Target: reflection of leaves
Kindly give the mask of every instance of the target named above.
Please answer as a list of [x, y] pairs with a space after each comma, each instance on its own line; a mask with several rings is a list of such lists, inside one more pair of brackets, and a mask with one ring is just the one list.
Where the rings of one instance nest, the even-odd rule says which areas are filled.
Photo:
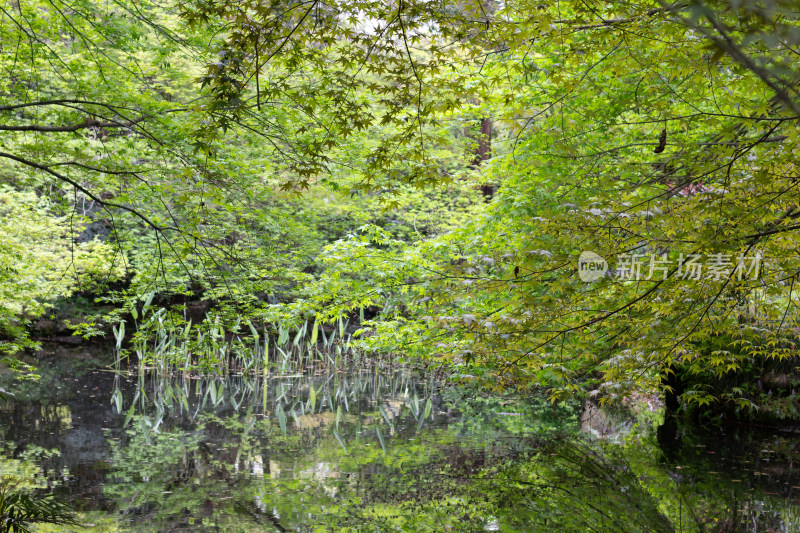
[[387, 425], [389, 425], [390, 429], [393, 429], [393, 425], [386, 411], [382, 405], [380, 406], [379, 407], [379, 411], [385, 421], [386, 421]]
[[348, 451], [341, 437], [338, 432], [334, 428], [333, 433], [339, 443], [344, 450], [345, 454], [348, 454]]
[[[120, 512], [137, 516], [135, 525], [122, 530], [149, 531], [164, 531], [169, 529], [191, 509], [193, 530], [206, 530], [198, 526], [202, 523], [213, 523], [224, 531], [261, 531], [265, 530], [240, 513], [231, 515], [231, 508], [246, 502], [252, 507], [252, 499], [246, 496], [252, 485], [246, 477], [238, 478], [243, 482], [233, 491], [230, 482], [235, 477], [239, 459], [252, 458], [252, 447], [257, 441], [251, 432], [263, 435], [268, 426], [268, 421], [257, 422], [255, 418], [239, 417], [219, 418], [212, 415], [201, 415], [191, 432], [172, 427], [165, 421], [161, 434], [153, 434], [136, 423], [126, 432], [127, 438], [109, 440], [114, 465], [103, 486], [104, 495], [115, 500]], [[221, 502], [210, 507], [206, 502]]]
[[225, 383], [221, 382], [217, 388], [216, 380], [210, 380], [208, 387], [208, 394], [210, 394], [210, 398], [213, 405], [216, 407], [224, 401], [224, 395]]
[[127, 427], [131, 419], [133, 418], [135, 409], [135, 405], [133, 403], [128, 410], [124, 422], [123, 427]]
[[386, 449], [384, 441], [382, 435], [378, 426], [376, 426], [376, 431], [378, 439], [384, 454], [386, 454]]
[[[428, 508], [416, 519], [408, 506], [415, 501], [426, 503], [442, 500], [442, 510], [454, 513], [446, 522], [458, 529], [462, 520], [468, 529], [483, 530], [486, 516], [499, 516], [473, 485], [488, 463], [487, 455], [470, 442], [458, 444], [462, 430], [488, 438], [518, 430], [517, 426], [504, 426], [508, 418], [491, 415], [510, 408], [499, 400], [476, 401], [471, 408], [461, 401], [442, 398], [443, 402], [461, 410], [465, 416], [448, 427], [446, 416], [437, 417], [436, 431], [429, 427], [435, 401], [429, 389], [399, 373], [334, 381], [308, 377], [286, 379], [271, 387], [247, 386], [249, 378], [225, 380], [225, 399], [235, 396], [240, 411], [250, 404], [263, 414], [273, 407], [271, 419], [212, 408], [211, 386], [216, 389], [216, 401], [221, 401], [220, 380], [188, 382], [189, 416], [207, 396], [206, 413], [192, 416], [189, 428], [183, 425], [186, 413], [178, 410], [182, 400], [167, 408], [158, 434], [150, 429], [159, 415], [148, 408], [150, 426], [135, 411], [125, 439], [111, 441], [115, 465], [103, 489], [127, 515], [135, 515], [135, 527], [142, 531], [159, 531], [189, 511], [194, 518], [233, 532], [271, 530], [264, 520], [256, 527], [253, 514], [240, 511], [237, 506], [274, 510], [286, 530], [309, 530], [316, 526], [347, 528], [351, 506], [335, 506], [331, 500], [354, 495], [347, 473], [369, 471], [365, 513], [357, 515], [364, 520], [355, 530], [363, 529], [363, 524], [384, 529], [382, 519], [374, 515], [379, 506], [392, 516], [386, 530], [438, 530], [435, 518]], [[154, 400], [169, 389], [160, 383], [146, 403], [169, 406], [168, 393], [163, 402]], [[359, 428], [365, 422], [376, 429], [369, 443]], [[542, 414], [537, 405], [524, 413], [531, 420]], [[303, 410], [309, 405], [312, 386], [315, 394], [314, 414]], [[421, 431], [413, 431], [421, 419], [429, 421]], [[383, 424], [394, 430], [390, 439]], [[204, 502], [221, 502], [212, 508]], [[459, 478], [448, 481], [445, 473]], [[449, 471], [452, 462], [462, 463]], [[290, 414], [295, 424], [286, 424]], [[542, 409], [552, 408], [543, 400]]]
[[421, 430], [424, 423], [425, 423], [425, 419], [431, 414], [431, 400], [429, 397], [428, 401], [425, 405], [425, 411], [417, 420], [417, 431]]
[[432, 399], [428, 397], [423, 415], [418, 418], [416, 429], [418, 432], [422, 427], [425, 420], [430, 417], [432, 409]]
[[662, 513], [659, 502], [646, 490], [638, 476], [625, 459], [621, 448], [599, 441], [588, 442], [578, 438], [557, 437], [548, 439], [528, 462], [519, 462], [503, 472], [517, 489], [526, 491], [525, 499], [535, 523], [541, 526], [557, 523], [562, 531], [583, 531], [670, 532], [674, 531], [669, 519]]
[[117, 387], [112, 395], [111, 403], [116, 407], [116, 413], [122, 413], [123, 405], [123, 399], [121, 390]]
[[287, 427], [286, 422], [287, 424], [286, 414], [281, 404], [277, 404], [276, 412], [281, 431], [284, 437], [287, 435]]

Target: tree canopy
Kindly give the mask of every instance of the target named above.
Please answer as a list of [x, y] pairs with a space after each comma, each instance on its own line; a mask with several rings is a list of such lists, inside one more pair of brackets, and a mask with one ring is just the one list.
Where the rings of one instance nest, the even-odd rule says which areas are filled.
[[[16, 0], [0, 11], [0, 150], [2, 183], [34, 212], [13, 215], [14, 222], [60, 235], [21, 254], [25, 238], [4, 219], [2, 295], [21, 292], [40, 303], [79, 287], [119, 305], [104, 321], [116, 321], [150, 293], [159, 293], [163, 306], [177, 306], [187, 294], [214, 302], [233, 330], [243, 319], [272, 325], [331, 320], [370, 307], [378, 316], [362, 322], [363, 345], [447, 364], [461, 377], [498, 387], [544, 385], [557, 398], [590, 384], [596, 393], [615, 394], [657, 383], [679, 363], [693, 372], [724, 376], [754, 356], [784, 358], [796, 355], [797, 230], [800, 213], [796, 151], [800, 113], [800, 26], [794, 2], [721, 1], [693, 2], [506, 1], [183, 1]], [[43, 312], [39, 303], [25, 311], [3, 296], [7, 352], [20, 346], [19, 321]], [[497, 186], [492, 201], [480, 202], [474, 190], [481, 183]], [[701, 388], [684, 392], [689, 399], [707, 403], [717, 392]], [[584, 282], [589, 266], [590, 257], [601, 274]], [[727, 390], [726, 398], [745, 403], [738, 390]], [[480, 122], [483, 137], [466, 132]]]

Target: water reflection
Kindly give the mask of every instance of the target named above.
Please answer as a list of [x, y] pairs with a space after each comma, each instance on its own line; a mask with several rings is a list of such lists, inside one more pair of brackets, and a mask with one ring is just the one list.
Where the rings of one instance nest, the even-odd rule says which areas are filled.
[[3, 473], [24, 472], [38, 488], [50, 488], [81, 512], [88, 531], [783, 531], [799, 531], [795, 440], [779, 436], [684, 434], [672, 449], [660, 448], [654, 432], [645, 431], [657, 417], [650, 409], [637, 413], [582, 408], [578, 405], [551, 405], [542, 398], [500, 398], [477, 395], [396, 369], [379, 372], [359, 372], [306, 375], [215, 378], [124, 377], [100, 370], [78, 375], [53, 371], [52, 402], [37, 388], [38, 402], [24, 399], [0, 410]]

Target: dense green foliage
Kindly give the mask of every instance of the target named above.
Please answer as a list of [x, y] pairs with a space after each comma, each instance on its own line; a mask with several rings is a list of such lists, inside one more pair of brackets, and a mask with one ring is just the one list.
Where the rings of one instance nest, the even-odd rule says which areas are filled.
[[[76, 293], [113, 305], [78, 328], [84, 334], [100, 333], [134, 313], [148, 295], [173, 320], [200, 329], [187, 306], [201, 299], [226, 332], [241, 333], [248, 322], [277, 331], [365, 313], [360, 330], [365, 348], [435, 360], [463, 378], [501, 388], [542, 384], [556, 399], [586, 388], [607, 397], [664, 383], [674, 369], [715, 380], [760, 360], [791, 360], [796, 354], [797, 199], [798, 21], [791, 2], [606, 3], [597, 1], [537, 2], [298, 2], [222, 1], [154, 2], [74, 0], [18, 0], [0, 14], [0, 149], [4, 230], [0, 249], [3, 350], [12, 353], [25, 345], [25, 323], [45, 313], [54, 302]], [[741, 386], [718, 390], [705, 378], [678, 392], [701, 405], [721, 398], [749, 406]], [[583, 282], [576, 271], [579, 255], [587, 250], [605, 258], [612, 269], [594, 282]], [[477, 185], [499, 186], [491, 202], [481, 203]], [[491, 154], [475, 124], [493, 136]]]

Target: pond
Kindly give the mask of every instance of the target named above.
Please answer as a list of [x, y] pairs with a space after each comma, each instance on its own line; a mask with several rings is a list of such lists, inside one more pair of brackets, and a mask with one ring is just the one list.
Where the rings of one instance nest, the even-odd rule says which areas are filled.
[[31, 490], [51, 491], [78, 511], [83, 525], [74, 531], [577, 531], [800, 531], [800, 452], [795, 435], [744, 429], [723, 431], [680, 428], [658, 430], [661, 413], [652, 398], [641, 398], [626, 409], [605, 410], [574, 404], [551, 405], [544, 397], [494, 396], [440, 383], [431, 377], [401, 368], [229, 377], [118, 375], [85, 356], [54, 353], [39, 363], [43, 378], [35, 383], [4, 380], [2, 386], [17, 393], [17, 401], [0, 409], [0, 471], [20, 476]]

